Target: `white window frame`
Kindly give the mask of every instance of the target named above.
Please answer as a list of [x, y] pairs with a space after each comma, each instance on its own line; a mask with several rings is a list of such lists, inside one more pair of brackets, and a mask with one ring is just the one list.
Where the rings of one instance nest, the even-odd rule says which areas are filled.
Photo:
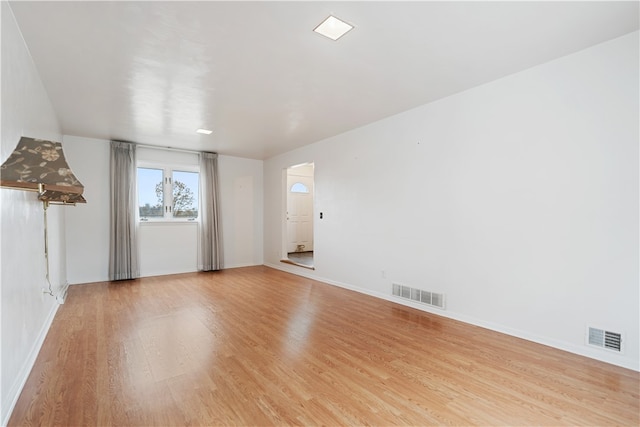
[[[141, 217], [139, 211], [139, 187], [136, 188], [136, 214], [138, 222], [143, 223], [174, 222], [186, 222], [191, 223], [200, 221], [201, 204], [200, 201], [200, 170], [198, 166], [192, 165], [168, 164], [155, 162], [139, 161], [136, 166], [136, 175], [138, 172], [138, 168], [156, 169], [163, 171], [163, 217]], [[172, 212], [173, 202], [173, 191], [172, 180], [174, 171], [181, 172], [193, 172], [198, 173], [198, 186], [197, 190], [198, 202], [198, 213], [197, 217], [174, 217]]]

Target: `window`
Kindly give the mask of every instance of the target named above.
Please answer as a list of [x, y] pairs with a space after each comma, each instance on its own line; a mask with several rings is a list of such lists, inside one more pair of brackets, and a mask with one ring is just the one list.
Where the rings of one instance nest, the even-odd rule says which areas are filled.
[[307, 186], [302, 183], [298, 182], [297, 182], [293, 184], [290, 190], [293, 193], [309, 193], [309, 190]]
[[167, 167], [137, 167], [139, 216], [144, 222], [152, 219], [163, 220], [177, 220], [181, 219], [192, 220], [198, 217], [199, 199], [199, 173], [192, 170], [180, 170]]
[[189, 218], [196, 218], [198, 215], [198, 196], [199, 174], [196, 172], [182, 171], [173, 171], [172, 184], [172, 213], [174, 217]]
[[138, 196], [139, 214], [140, 218], [162, 218], [164, 209], [163, 188], [163, 169], [141, 168], [137, 168], [138, 192]]

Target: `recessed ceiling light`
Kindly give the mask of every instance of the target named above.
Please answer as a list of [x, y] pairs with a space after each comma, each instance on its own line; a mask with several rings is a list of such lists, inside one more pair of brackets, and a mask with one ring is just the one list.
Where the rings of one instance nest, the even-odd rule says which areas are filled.
[[335, 41], [337, 40], [349, 31], [354, 28], [353, 26], [331, 15], [326, 19], [313, 30], [316, 32]]
[[213, 132], [212, 130], [204, 129], [197, 129], [196, 132], [202, 134], [208, 135], [212, 133]]

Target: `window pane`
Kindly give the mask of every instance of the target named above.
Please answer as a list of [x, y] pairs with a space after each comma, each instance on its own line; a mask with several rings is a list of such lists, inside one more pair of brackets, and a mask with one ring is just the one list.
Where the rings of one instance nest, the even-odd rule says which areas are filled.
[[173, 171], [173, 217], [181, 217], [194, 218], [198, 216], [198, 184], [199, 174], [195, 172]]
[[163, 170], [159, 169], [141, 168], [137, 168], [139, 214], [141, 218], [148, 217], [163, 217]]
[[309, 193], [309, 190], [307, 186], [302, 183], [298, 182], [297, 182], [293, 184], [290, 190], [293, 193]]

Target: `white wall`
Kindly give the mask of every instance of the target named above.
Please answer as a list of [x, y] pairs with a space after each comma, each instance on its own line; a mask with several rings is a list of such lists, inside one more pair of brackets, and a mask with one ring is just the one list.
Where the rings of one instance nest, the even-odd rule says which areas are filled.
[[[65, 153], [69, 163], [74, 164], [74, 173], [85, 186], [86, 205], [79, 205], [67, 212], [67, 250], [69, 283], [74, 284], [108, 280], [109, 238], [109, 141], [73, 136], [64, 136]], [[223, 246], [224, 268], [262, 264], [262, 161], [225, 156], [219, 156], [219, 183]], [[141, 276], [148, 276], [197, 271], [197, 223], [141, 223], [139, 234]], [[197, 165], [197, 156], [193, 154], [140, 148], [138, 152], [138, 160], [160, 163], [167, 161], [182, 165]]]
[[231, 268], [263, 264], [263, 162], [259, 160], [247, 159], [220, 155], [218, 159], [219, 175], [220, 209], [222, 232], [224, 268]]
[[87, 202], [68, 209], [66, 215], [67, 267], [69, 283], [74, 284], [95, 282], [108, 280], [109, 241], [109, 197], [110, 192], [109, 183], [109, 169], [110, 147], [108, 141], [64, 135], [63, 140], [65, 155], [69, 164], [73, 165], [73, 171], [76, 176], [85, 187], [84, 196]]
[[140, 256], [140, 276], [144, 277], [192, 272], [198, 271], [198, 223], [190, 222], [170, 223], [172, 222], [155, 222], [141, 223], [138, 232], [138, 241]]
[[[42, 289], [48, 287], [45, 276], [43, 208], [35, 193], [2, 188], [0, 192], [0, 206], [1, 240], [0, 259], [1, 341], [0, 400], [1, 408], [0, 421], [5, 425], [26, 380], [58, 306], [54, 298], [43, 293]], [[22, 136], [26, 136], [61, 141], [60, 130], [55, 113], [15, 21], [7, 2], [1, 2], [1, 129], [0, 162], [5, 162]], [[55, 295], [63, 288], [66, 282], [64, 228], [65, 207], [51, 206], [48, 211], [51, 279]]]
[[[434, 312], [626, 367], [639, 370], [638, 155], [639, 135], [638, 36], [637, 32], [265, 161], [265, 261], [269, 265], [402, 303], [390, 294], [392, 282], [446, 294], [447, 310]], [[282, 170], [290, 165], [315, 161], [316, 214], [324, 212], [324, 220], [315, 218], [315, 272], [279, 263], [281, 246]], [[626, 334], [625, 354], [618, 354], [584, 345], [586, 324]]]

